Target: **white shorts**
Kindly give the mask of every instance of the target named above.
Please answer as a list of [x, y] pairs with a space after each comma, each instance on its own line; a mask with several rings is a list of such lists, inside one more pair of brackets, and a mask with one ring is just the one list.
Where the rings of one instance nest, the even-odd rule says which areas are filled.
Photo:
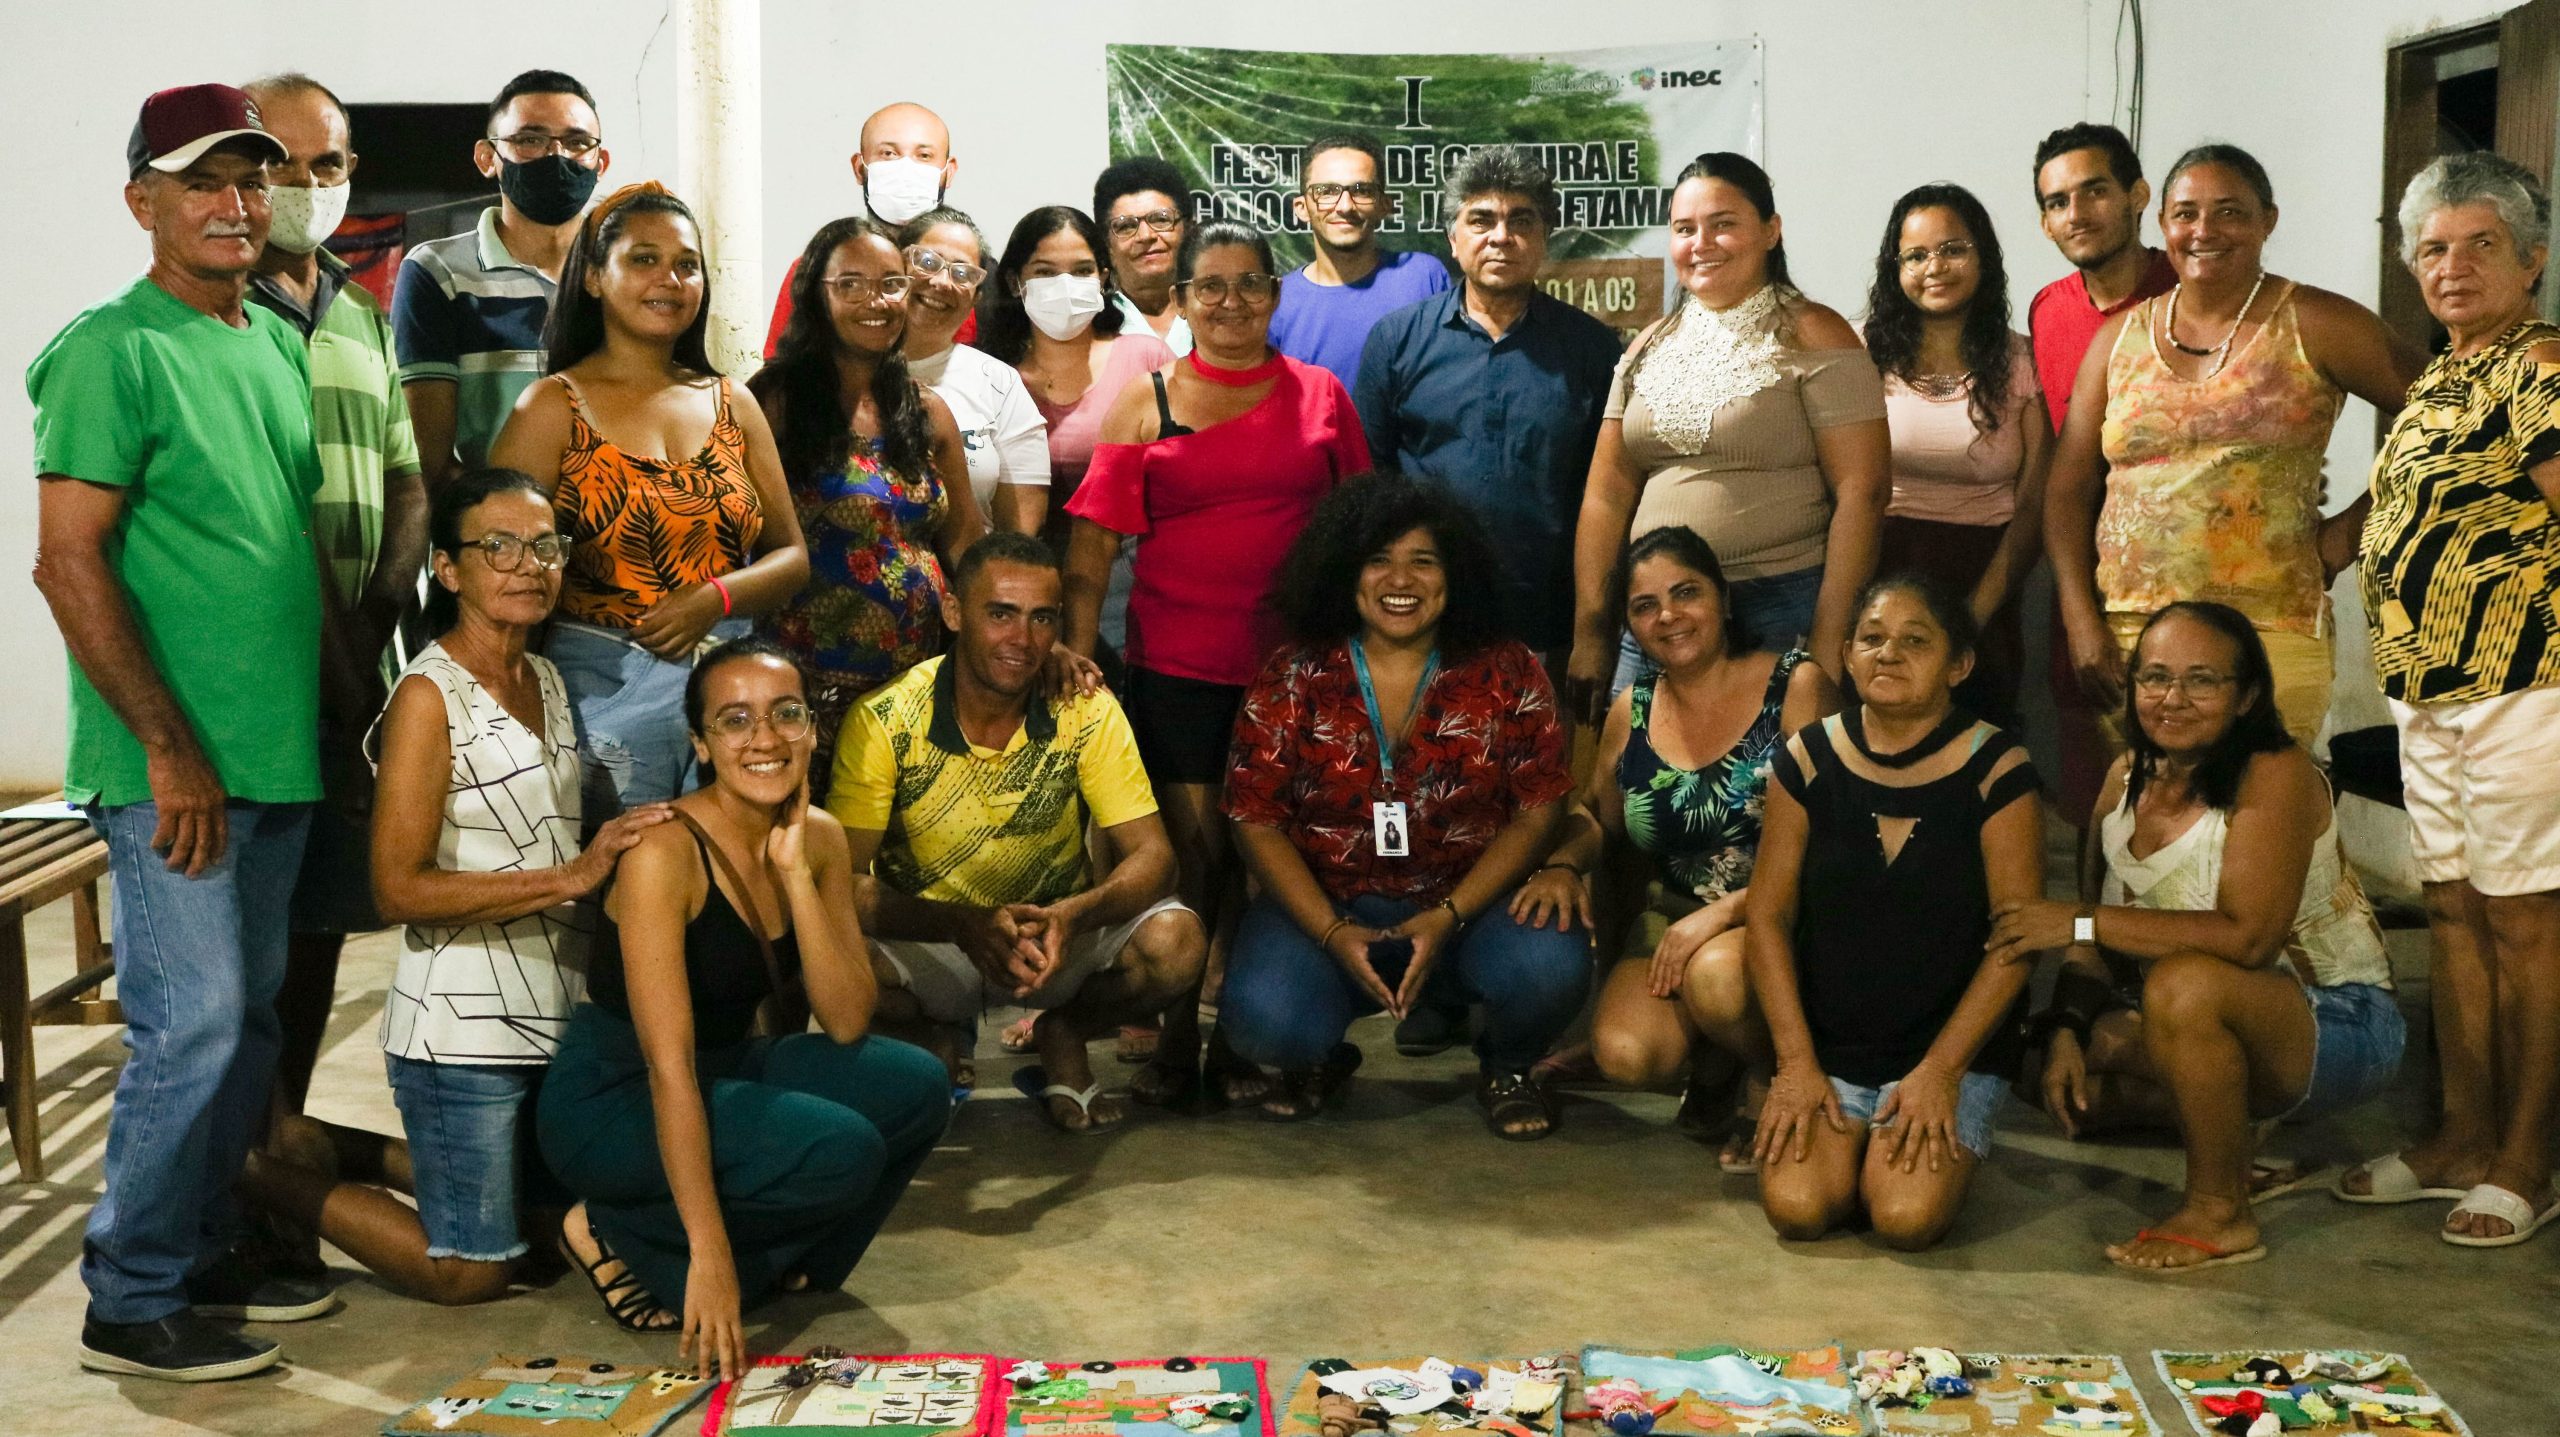
[[2428, 883], [2466, 881], [2486, 896], [2516, 896], [2560, 889], [2560, 686], [2543, 686], [2486, 699], [2412, 704], [2388, 700], [2398, 730], [2405, 804], [2412, 826], [2412, 845], [2418, 877]]
[[1069, 943], [1059, 969], [1029, 995], [1017, 999], [1010, 990], [991, 988], [977, 967], [957, 944], [881, 939], [868, 941], [875, 969], [884, 984], [910, 991], [924, 1015], [937, 1023], [956, 1024], [971, 1022], [990, 1006], [1012, 1004], [1035, 1009], [1051, 1009], [1071, 1000], [1091, 976], [1111, 969], [1140, 926], [1164, 912], [1192, 912], [1177, 899], [1166, 899], [1119, 923], [1078, 933]]

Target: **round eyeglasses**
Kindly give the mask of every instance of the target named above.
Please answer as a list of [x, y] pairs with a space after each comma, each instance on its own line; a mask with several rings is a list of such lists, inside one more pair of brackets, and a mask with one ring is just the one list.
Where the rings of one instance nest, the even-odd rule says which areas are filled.
[[746, 747], [759, 724], [770, 726], [776, 737], [786, 744], [796, 743], [809, 736], [813, 727], [813, 713], [803, 701], [785, 698], [762, 715], [754, 714], [741, 707], [727, 708], [712, 716], [708, 724], [709, 731], [725, 746], [733, 749]]

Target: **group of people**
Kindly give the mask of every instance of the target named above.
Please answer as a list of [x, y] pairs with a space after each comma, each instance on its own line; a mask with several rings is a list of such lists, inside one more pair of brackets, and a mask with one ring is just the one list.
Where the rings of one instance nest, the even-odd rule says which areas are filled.
[[[2354, 302], [2266, 273], [2273, 186], [2244, 150], [2199, 146], [2162, 180], [2159, 250], [2140, 241], [2151, 186], [2119, 132], [2073, 124], [2033, 157], [2044, 229], [2073, 267], [2012, 331], [2002, 247], [1978, 198], [1934, 183], [1891, 207], [1859, 324], [1794, 286], [1771, 178], [1740, 154], [1699, 155], [1670, 186], [1672, 312], [1631, 341], [1535, 285], [1561, 212], [1551, 177], [1508, 149], [1470, 154], [1445, 186], [1451, 264], [1381, 249], [1382, 154], [1357, 133], [1309, 144], [1299, 199], [1315, 258], [1284, 274], [1265, 234], [1199, 213], [1178, 171], [1135, 156], [990, 244], [947, 194], [958, 168], [944, 123], [912, 103], [871, 115], [852, 163], [864, 210], [819, 228], [781, 285], [764, 367], [733, 384], [706, 353], [710, 285], [695, 215], [654, 182], [595, 194], [611, 160], [591, 96], [570, 76], [532, 70], [498, 93], [474, 157], [501, 195], [473, 230], [411, 251], [387, 316], [325, 249], [358, 161], [344, 106], [308, 76], [161, 91], [142, 106], [125, 197], [153, 248], [150, 272], [67, 327], [30, 368], [42, 517], [37, 575], [73, 660], [69, 794], [108, 839], [128, 1060], [84, 1252], [84, 1366], [189, 1381], [259, 1370], [277, 1346], [218, 1323], [325, 1313], [318, 1236], [424, 1299], [488, 1301], [554, 1249], [631, 1331], [670, 1331], [726, 1373], [745, 1363], [740, 1313], [775, 1294], [842, 1285], [948, 1122], [990, 1009], [1030, 1008], [1019, 1084], [1057, 1130], [1096, 1135], [1127, 1119], [1087, 1052], [1117, 1028], [1152, 1045], [1129, 1100], [1320, 1114], [1362, 1061], [1350, 1025], [1384, 1011], [1408, 1054], [1473, 1042], [1486, 1125], [1510, 1141], [1552, 1133], [1558, 1072], [1687, 1090], [1680, 1112], [1792, 1240], [1863, 1221], [1897, 1248], [1929, 1246], [1953, 1224], [2013, 1084], [2071, 1133], [2170, 1126], [2189, 1154], [2184, 1205], [2108, 1253], [2125, 1267], [2180, 1271], [2264, 1256], [2251, 1205], [2287, 1180], [2256, 1151], [2267, 1124], [2361, 1102], [2392, 1080], [2404, 1042], [2388, 964], [2308, 744], [2328, 705], [2330, 579], [2359, 561], [2433, 921], [2444, 1112], [2435, 1136], [2341, 1180], [2350, 1202], [2455, 1198], [2446, 1241], [2519, 1243], [2551, 1218], [2550, 1127], [2560, 1084], [2560, 521], [2560, 330], [2534, 317], [2550, 208], [2537, 180], [2485, 154], [2431, 164], [2400, 205], [2402, 251], [2451, 344], [2429, 365]], [[405, 1143], [301, 1115], [344, 935], [403, 926], [381, 1034]], [[2040, 783], [2018, 739], [2019, 590], [2040, 558], [2058, 582], [2065, 814], [2087, 823], [2077, 900], [2045, 898]], [[2323, 519], [2321, 455], [2346, 393], [2395, 416], [2366, 500]], [[2060, 954], [2050, 1003], [2027, 1015], [2031, 974]], [[1570, 762], [1574, 725], [1600, 732], [1586, 778]]]

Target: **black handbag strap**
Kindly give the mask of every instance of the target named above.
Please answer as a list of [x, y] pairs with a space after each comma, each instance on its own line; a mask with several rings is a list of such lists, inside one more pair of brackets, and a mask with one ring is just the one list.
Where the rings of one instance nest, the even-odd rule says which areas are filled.
[[735, 905], [756, 941], [770, 980], [774, 998], [788, 1002], [790, 993], [754, 896], [724, 851], [693, 816], [679, 807], [674, 810], [675, 815], [690, 830], [734, 895]]

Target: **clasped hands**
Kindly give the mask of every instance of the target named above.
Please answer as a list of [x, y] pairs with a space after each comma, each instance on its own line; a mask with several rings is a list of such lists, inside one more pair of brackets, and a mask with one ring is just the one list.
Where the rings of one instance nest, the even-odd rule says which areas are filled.
[[1063, 963], [1066, 948], [1077, 929], [1076, 912], [1063, 902], [1050, 905], [1016, 903], [973, 912], [963, 923], [957, 936], [959, 945], [990, 986], [1008, 992], [1016, 1001], [1027, 997], [1045, 984]]

